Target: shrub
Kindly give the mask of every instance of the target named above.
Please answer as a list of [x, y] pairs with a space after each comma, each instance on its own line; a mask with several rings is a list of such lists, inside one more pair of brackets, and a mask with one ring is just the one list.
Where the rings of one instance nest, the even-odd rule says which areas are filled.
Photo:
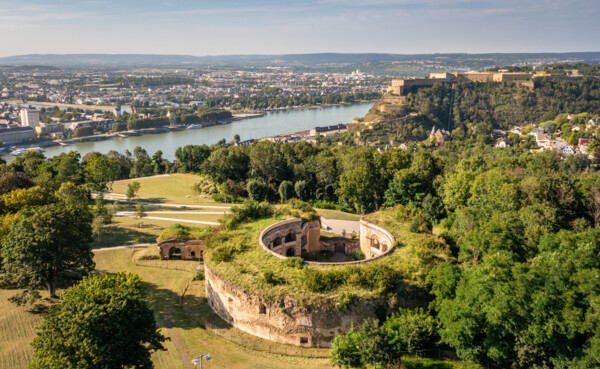
[[285, 260], [285, 264], [289, 267], [299, 269], [303, 269], [305, 265], [303, 259], [299, 257], [289, 257]]
[[322, 271], [311, 268], [304, 268], [303, 281], [306, 288], [313, 292], [325, 292], [336, 288], [343, 284], [346, 278], [345, 269], [337, 269]]
[[284, 284], [285, 282], [282, 278], [278, 277], [271, 271], [265, 271], [263, 274], [263, 281], [268, 284], [273, 285]]
[[204, 271], [197, 271], [194, 276], [193, 280], [196, 281], [201, 281], [205, 279], [205, 275]]
[[396, 355], [400, 356], [402, 351], [414, 351], [433, 347], [438, 339], [438, 335], [437, 328], [439, 324], [434, 318], [422, 309], [409, 310], [407, 309], [400, 309], [399, 313], [392, 316], [384, 323], [384, 327], [391, 333], [392, 337], [391, 344]]
[[323, 209], [336, 209], [336, 205], [334, 202], [325, 200], [315, 200], [311, 202], [313, 207]]
[[358, 348], [359, 344], [362, 340], [360, 334], [352, 326], [349, 331], [334, 338], [331, 344], [331, 352], [330, 350], [331, 362], [333, 365], [340, 366], [344, 368], [353, 367], [359, 367], [361, 363], [361, 356]]
[[352, 293], [348, 292], [342, 292], [339, 297], [339, 303], [335, 305], [337, 310], [342, 310], [347, 307], [354, 303], [355, 297]]
[[365, 254], [360, 250], [358, 250], [353, 253], [352, 252], [351, 258], [353, 261], [364, 260], [365, 258]]
[[268, 186], [261, 180], [252, 179], [254, 180], [250, 180], [246, 186], [246, 190], [251, 200], [253, 200], [257, 202], [265, 200], [267, 196], [268, 192]]
[[205, 238], [212, 231], [212, 227], [192, 227], [176, 223], [165, 229], [161, 233], [159, 237], [159, 242], [163, 240], [174, 239], [179, 239], [186, 240], [197, 239], [201, 240]]
[[259, 203], [253, 200], [247, 200], [240, 206], [231, 208], [231, 213], [226, 216], [220, 222], [224, 225], [226, 229], [235, 229], [240, 224], [250, 220], [259, 219], [272, 214], [273, 210], [268, 203], [264, 202]]

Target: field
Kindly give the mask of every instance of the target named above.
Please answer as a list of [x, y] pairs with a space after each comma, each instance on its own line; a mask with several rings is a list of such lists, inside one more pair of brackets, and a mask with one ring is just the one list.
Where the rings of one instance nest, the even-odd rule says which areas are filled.
[[141, 186], [135, 200], [139, 200], [160, 203], [170, 203], [196, 205], [208, 205], [227, 206], [228, 204], [214, 202], [212, 198], [197, 196], [195, 203], [194, 200], [194, 193], [192, 186], [196, 183], [201, 181], [202, 177], [191, 174], [168, 174], [170, 175], [147, 177], [116, 181], [112, 185], [111, 192], [122, 194], [126, 194], [128, 184], [134, 181], [139, 182]]

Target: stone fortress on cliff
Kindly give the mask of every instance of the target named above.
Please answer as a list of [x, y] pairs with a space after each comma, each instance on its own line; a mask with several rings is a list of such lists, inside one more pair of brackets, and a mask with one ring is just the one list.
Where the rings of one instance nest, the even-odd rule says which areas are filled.
[[[476, 82], [507, 82], [514, 81], [533, 82], [534, 80], [547, 78], [554, 79], [578, 79], [583, 77], [578, 75], [557, 75], [541, 74], [509, 72], [469, 72], [461, 73], [457, 72], [453, 73], [443, 72], [441, 73], [431, 73], [428, 78], [393, 79], [387, 91], [390, 95], [404, 96], [411, 87], [432, 86], [436, 83]], [[395, 103], [404, 103], [406, 99], [396, 99]]]

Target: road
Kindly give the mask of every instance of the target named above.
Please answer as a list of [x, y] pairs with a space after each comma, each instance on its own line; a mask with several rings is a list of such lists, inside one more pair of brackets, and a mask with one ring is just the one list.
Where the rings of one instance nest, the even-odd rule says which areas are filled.
[[[165, 207], [186, 208], [193, 208], [222, 209], [229, 209], [232, 207], [230, 206], [200, 205], [194, 204], [185, 204], [163, 203], [159, 203], [143, 201], [135, 200], [128, 200], [125, 195], [121, 194], [113, 193], [109, 193], [107, 192], [103, 194], [105, 200], [116, 201], [124, 203], [137, 204], [141, 204], [145, 205]], [[97, 196], [94, 192], [91, 197], [95, 198]]]
[[333, 219], [327, 219], [321, 216], [321, 223], [323, 228], [327, 229], [336, 234], [342, 234], [344, 230], [348, 236], [354, 232], [358, 235], [360, 231], [360, 225], [359, 221], [353, 221]]

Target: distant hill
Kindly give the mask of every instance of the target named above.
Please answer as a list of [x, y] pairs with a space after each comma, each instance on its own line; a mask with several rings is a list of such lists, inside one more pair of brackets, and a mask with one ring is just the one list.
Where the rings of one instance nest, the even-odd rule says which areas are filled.
[[140, 54], [34, 54], [4, 57], [0, 58], [0, 65], [9, 66], [21, 66], [26, 65], [64, 67], [78, 67], [91, 68], [100, 67], [111, 68], [134, 67], [183, 67], [211, 65], [225, 65], [268, 66], [277, 65], [300, 66], [335, 66], [366, 65], [379, 62], [428, 61], [440, 68], [450, 68], [458, 66], [465, 68], [479, 68], [483, 67], [535, 63], [579, 62], [594, 63], [600, 62], [600, 52], [573, 52], [569, 53], [501, 53], [479, 54], [416, 54], [352, 53], [326, 53], [304, 54], [270, 55], [232, 55], [210, 56], [172, 55]]

